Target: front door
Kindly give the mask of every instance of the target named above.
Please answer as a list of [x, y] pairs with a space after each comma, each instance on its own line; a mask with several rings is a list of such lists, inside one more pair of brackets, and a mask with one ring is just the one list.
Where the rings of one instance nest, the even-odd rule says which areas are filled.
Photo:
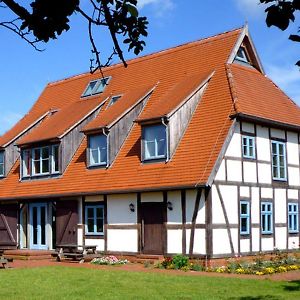
[[164, 253], [164, 248], [165, 232], [163, 224], [164, 220], [164, 216], [163, 211], [164, 211], [164, 207], [163, 203], [159, 202], [145, 202], [141, 204], [141, 208], [142, 230], [142, 252], [145, 254], [160, 254], [160, 255]]
[[32, 203], [34, 204], [30, 204], [30, 248], [33, 249], [38, 249], [43, 250], [48, 249], [47, 244], [47, 233], [46, 229], [47, 221], [47, 204], [45, 203]]

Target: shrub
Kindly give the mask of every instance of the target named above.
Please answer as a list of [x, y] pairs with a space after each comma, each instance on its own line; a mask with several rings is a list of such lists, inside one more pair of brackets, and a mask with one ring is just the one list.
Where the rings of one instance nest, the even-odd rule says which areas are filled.
[[205, 271], [205, 269], [202, 265], [198, 264], [191, 263], [190, 266], [190, 270], [195, 271]]
[[188, 267], [189, 263], [189, 258], [186, 256], [185, 256], [178, 254], [179, 255], [175, 255], [172, 259], [172, 264], [173, 264], [175, 269], [181, 269], [187, 267]]
[[129, 262], [125, 259], [126, 260], [119, 260], [117, 257], [113, 256], [105, 256], [107, 257], [95, 258], [91, 261], [92, 264], [103, 265], [121, 265], [126, 264]]

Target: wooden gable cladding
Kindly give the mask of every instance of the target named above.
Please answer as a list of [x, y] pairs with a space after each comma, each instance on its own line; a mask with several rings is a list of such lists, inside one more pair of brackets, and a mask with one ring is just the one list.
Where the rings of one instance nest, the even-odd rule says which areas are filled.
[[14, 203], [10, 204], [0, 204], [0, 249], [15, 249], [17, 248], [17, 244], [18, 212], [18, 204], [12, 204]]

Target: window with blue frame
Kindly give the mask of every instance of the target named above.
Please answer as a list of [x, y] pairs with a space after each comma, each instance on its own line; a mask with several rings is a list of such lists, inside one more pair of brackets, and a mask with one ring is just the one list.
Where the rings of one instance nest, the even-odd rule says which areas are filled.
[[107, 136], [106, 136], [102, 134], [99, 135], [89, 136], [89, 166], [100, 166], [107, 165]]
[[144, 160], [162, 159], [166, 158], [167, 154], [166, 128], [167, 127], [162, 124], [158, 124], [160, 125], [155, 125], [147, 126], [143, 127], [143, 152], [144, 150], [143, 156]]
[[272, 173], [273, 179], [277, 180], [286, 181], [287, 177], [286, 162], [286, 147], [285, 143], [277, 141], [273, 141], [271, 142], [272, 148]]
[[3, 177], [5, 174], [5, 166], [4, 155], [4, 151], [0, 151], [0, 177]]
[[273, 232], [273, 207], [272, 203], [268, 202], [262, 202], [261, 205], [261, 226], [262, 234], [272, 234]]
[[243, 235], [248, 235], [250, 232], [250, 205], [249, 201], [240, 201], [240, 234]]
[[296, 203], [288, 203], [288, 227], [289, 233], [298, 233], [299, 231], [299, 221], [298, 204]]
[[255, 137], [251, 136], [243, 136], [242, 139], [242, 143], [243, 157], [246, 158], [250, 158], [255, 159]]
[[89, 204], [85, 206], [85, 227], [86, 225], [85, 234], [88, 235], [103, 235], [104, 233], [104, 207], [103, 205]]

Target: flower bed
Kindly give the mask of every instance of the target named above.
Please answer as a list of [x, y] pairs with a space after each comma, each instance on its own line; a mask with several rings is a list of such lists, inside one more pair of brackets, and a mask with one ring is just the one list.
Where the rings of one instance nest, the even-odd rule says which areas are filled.
[[103, 256], [105, 257], [95, 258], [91, 261], [91, 264], [100, 265], [123, 265], [128, 263], [128, 260], [119, 260], [117, 257], [113, 256]]

